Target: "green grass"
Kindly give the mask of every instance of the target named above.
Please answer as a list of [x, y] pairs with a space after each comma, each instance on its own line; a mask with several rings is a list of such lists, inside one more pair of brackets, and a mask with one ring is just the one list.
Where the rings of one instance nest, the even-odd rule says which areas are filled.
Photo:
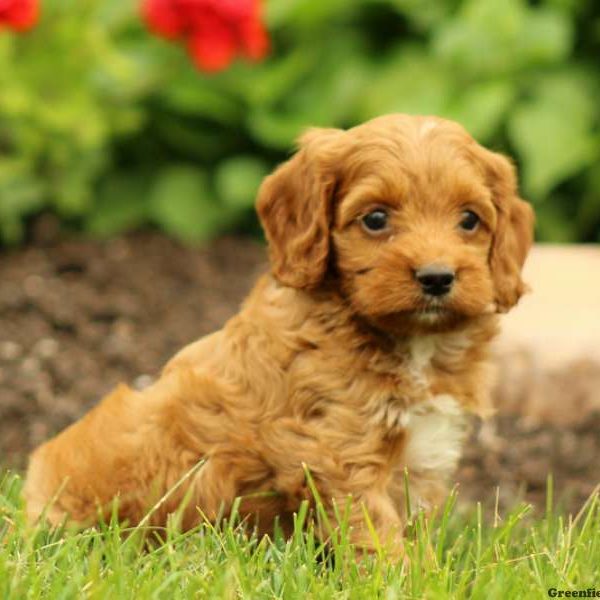
[[295, 534], [290, 540], [249, 537], [235, 520], [216, 528], [206, 524], [182, 535], [172, 523], [167, 529], [165, 543], [144, 549], [140, 529], [128, 533], [116, 523], [77, 533], [26, 527], [20, 494], [21, 478], [11, 473], [0, 476], [0, 599], [51, 598], [143, 599], [148, 598], [359, 598], [443, 598], [522, 599], [547, 597], [547, 589], [577, 590], [600, 585], [600, 501], [596, 493], [577, 516], [567, 518], [554, 512], [551, 499], [544, 515], [534, 514], [530, 507], [520, 506], [504, 517], [483, 515], [479, 506], [467, 517], [457, 514], [454, 495], [441, 513], [426, 521], [421, 517], [409, 528], [407, 550], [410, 560], [408, 564], [394, 564], [382, 554], [358, 559], [344, 529], [332, 536], [329, 546], [323, 548], [310, 527], [305, 531], [306, 511], [298, 515]]

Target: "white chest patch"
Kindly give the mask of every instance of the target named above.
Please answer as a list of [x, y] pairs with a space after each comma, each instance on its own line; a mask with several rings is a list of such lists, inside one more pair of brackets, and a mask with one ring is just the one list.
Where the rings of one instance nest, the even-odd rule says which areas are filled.
[[409, 347], [409, 358], [408, 369], [411, 375], [419, 386], [424, 387], [428, 387], [428, 383], [425, 371], [430, 365], [436, 351], [436, 338], [433, 336], [417, 336], [411, 340]]
[[467, 432], [467, 415], [460, 403], [450, 394], [431, 395], [430, 388], [431, 364], [434, 357], [438, 357], [451, 364], [455, 361], [462, 360], [465, 351], [470, 345], [470, 340], [462, 334], [453, 336], [444, 336], [434, 335], [413, 337], [408, 346], [408, 358], [406, 366], [414, 384], [420, 389], [425, 400], [412, 404], [390, 401], [381, 406], [375, 417], [378, 423], [383, 425], [390, 430], [403, 431], [407, 437], [401, 468], [406, 467], [411, 474], [424, 476], [428, 479], [445, 480], [453, 473], [461, 456], [462, 444]]
[[410, 407], [405, 411], [404, 419], [407, 436], [407, 443], [405, 448], [404, 463], [410, 473], [431, 474], [445, 479], [456, 467], [461, 454], [461, 446], [466, 434], [466, 417], [464, 411], [455, 398], [449, 395], [438, 395], [425, 402]]

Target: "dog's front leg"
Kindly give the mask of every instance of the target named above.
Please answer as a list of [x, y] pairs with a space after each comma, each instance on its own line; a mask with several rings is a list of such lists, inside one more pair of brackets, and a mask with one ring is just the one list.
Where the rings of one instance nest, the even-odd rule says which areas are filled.
[[404, 525], [391, 499], [386, 493], [374, 490], [355, 496], [337, 496], [325, 510], [326, 514], [326, 524], [321, 523], [320, 528], [323, 534], [327, 535], [326, 527], [335, 527], [338, 531], [347, 527], [350, 542], [360, 551], [369, 554], [382, 552], [386, 556], [394, 560], [404, 560], [403, 531]]

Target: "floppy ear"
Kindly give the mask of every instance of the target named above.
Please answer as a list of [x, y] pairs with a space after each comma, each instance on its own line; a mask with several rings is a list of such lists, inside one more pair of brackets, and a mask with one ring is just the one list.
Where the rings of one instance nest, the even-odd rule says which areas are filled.
[[532, 207], [518, 196], [516, 176], [514, 168], [506, 157], [485, 150], [488, 174], [497, 213], [497, 224], [490, 253], [490, 266], [495, 289], [495, 300], [498, 312], [506, 312], [512, 308], [527, 289], [527, 285], [521, 280], [521, 270], [533, 241], [534, 213]]
[[283, 284], [298, 288], [312, 288], [320, 283], [327, 270], [330, 244], [329, 237], [332, 208], [332, 199], [336, 182], [334, 159], [339, 138], [344, 135], [343, 131], [335, 129], [314, 129], [309, 130], [300, 139], [300, 149], [291, 159], [279, 167], [263, 181], [258, 193], [257, 210], [269, 244], [269, 253], [273, 273]]

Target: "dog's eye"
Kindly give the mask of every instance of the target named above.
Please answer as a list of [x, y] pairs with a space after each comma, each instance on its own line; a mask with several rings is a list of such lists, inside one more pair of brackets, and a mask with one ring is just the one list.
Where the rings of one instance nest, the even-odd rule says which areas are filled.
[[468, 210], [463, 211], [459, 225], [463, 230], [468, 231], [474, 231], [480, 223], [480, 219], [478, 215], [472, 211]]
[[388, 215], [384, 210], [380, 209], [376, 209], [362, 217], [362, 223], [365, 229], [370, 232], [379, 232], [383, 230], [387, 227], [388, 221]]

